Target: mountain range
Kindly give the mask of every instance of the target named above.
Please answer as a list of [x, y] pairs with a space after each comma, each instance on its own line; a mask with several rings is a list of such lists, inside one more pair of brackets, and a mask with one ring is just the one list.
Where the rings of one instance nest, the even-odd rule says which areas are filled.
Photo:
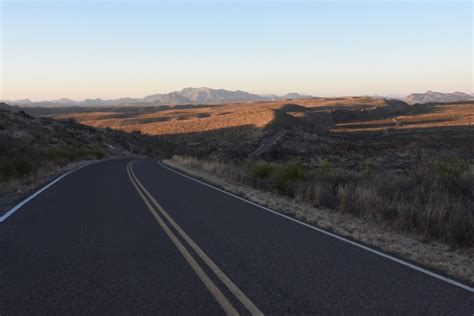
[[[86, 99], [82, 101], [77, 101], [66, 98], [54, 100], [35, 102], [28, 99], [9, 101], [7, 100], [3, 102], [13, 105], [28, 107], [53, 107], [76, 106], [146, 106], [166, 105], [189, 104], [216, 104], [236, 102], [244, 102], [265, 101], [287, 99], [314, 98], [310, 95], [304, 95], [297, 93], [290, 93], [280, 96], [271, 94], [269, 95], [259, 95], [239, 90], [234, 91], [202, 87], [200, 88], [185, 88], [181, 90], [168, 93], [150, 95], [143, 98], [96, 99]], [[430, 91], [423, 93], [412, 93], [402, 100], [410, 104], [434, 102], [446, 102], [467, 101], [474, 100], [474, 95], [461, 92], [445, 93]]]
[[474, 94], [470, 94], [462, 92], [444, 93], [431, 91], [427, 91], [424, 93], [414, 93], [407, 96], [407, 97], [403, 100], [409, 104], [439, 102], [448, 102], [469, 101], [474, 100]]
[[289, 93], [283, 96], [271, 95], [259, 95], [239, 90], [235, 91], [220, 89], [214, 89], [203, 87], [199, 88], [185, 88], [181, 90], [168, 93], [148, 95], [143, 98], [125, 98], [102, 100], [104, 99], [86, 99], [82, 101], [76, 101], [65, 98], [54, 100], [35, 102], [28, 99], [9, 101], [8, 100], [3, 102], [14, 105], [27, 106], [40, 106], [49, 107], [72, 106], [106, 106], [129, 105], [162, 105], [185, 104], [214, 104], [236, 102], [244, 102], [263, 101], [280, 99], [299, 98], [307, 98], [313, 96], [303, 95], [296, 93]]

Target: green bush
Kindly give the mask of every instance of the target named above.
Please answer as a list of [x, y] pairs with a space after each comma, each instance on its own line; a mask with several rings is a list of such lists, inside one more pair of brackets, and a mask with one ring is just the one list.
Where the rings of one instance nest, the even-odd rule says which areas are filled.
[[93, 148], [95, 149], [81, 147], [77, 148], [68, 146], [70, 147], [52, 147], [44, 148], [39, 151], [41, 158], [52, 161], [61, 165], [68, 163], [66, 162], [74, 161], [82, 159], [102, 159], [105, 155], [103, 151], [98, 148]]
[[98, 148], [97, 148], [93, 150], [93, 154], [96, 159], [103, 159], [105, 155], [104, 151], [102, 149]]
[[27, 176], [32, 173], [33, 169], [32, 163], [26, 160], [19, 160], [14, 162], [14, 166], [16, 170], [17, 175], [21, 177]]
[[436, 173], [440, 176], [449, 178], [454, 179], [458, 179], [469, 169], [468, 165], [460, 161], [456, 160], [450, 161], [445, 161], [437, 160], [433, 162], [433, 168]]
[[268, 164], [264, 163], [258, 163], [251, 168], [251, 173], [252, 177], [261, 179], [269, 177], [271, 173], [273, 168]]
[[361, 171], [366, 174], [371, 174], [376, 171], [377, 167], [372, 163], [366, 163], [361, 166]]
[[332, 171], [332, 165], [327, 161], [324, 160], [320, 162], [319, 166], [319, 170], [325, 175], [329, 175]]
[[5, 161], [0, 164], [0, 181], [3, 182], [13, 178], [21, 178], [25, 177], [29, 175], [33, 172], [33, 166], [31, 162], [25, 159], [17, 159], [19, 160]]
[[291, 161], [276, 167], [276, 173], [275, 186], [278, 191], [285, 193], [289, 195], [293, 195], [295, 187], [290, 185], [303, 178], [303, 165], [298, 161]]

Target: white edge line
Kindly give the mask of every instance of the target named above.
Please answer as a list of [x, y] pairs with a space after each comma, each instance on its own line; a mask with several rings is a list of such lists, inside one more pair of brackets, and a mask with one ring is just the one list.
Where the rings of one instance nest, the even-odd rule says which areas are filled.
[[175, 173], [221, 192], [267, 211], [309, 228], [347, 243], [388, 259], [435, 278], [474, 293], [474, 288], [454, 280], [448, 278], [405, 261], [358, 243], [322, 229], [303, 222], [299, 220], [286, 215], [253, 202], [231, 193], [199, 180], [167, 166], [159, 161], [157, 161], [158, 164], [167, 169]]
[[27, 198], [19, 203], [8, 211], [2, 216], [0, 218], [0, 224], [4, 221], [16, 211], [19, 209], [38, 195], [68, 175], [84, 167], [97, 163], [101, 162], [106, 160], [102, 160], [100, 161], [96, 161], [84, 164], [73, 169], [60, 176]]

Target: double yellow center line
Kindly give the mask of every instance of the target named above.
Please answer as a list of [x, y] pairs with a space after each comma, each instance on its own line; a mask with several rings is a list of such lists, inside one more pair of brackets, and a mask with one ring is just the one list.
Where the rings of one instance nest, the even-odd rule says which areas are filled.
[[[127, 166], [128, 175], [133, 185], [149, 210], [167, 235], [196, 274], [223, 309], [229, 315], [238, 315], [238, 312], [227, 298], [202, 268], [193, 256], [177, 236], [181, 237], [185, 244], [193, 250], [196, 254], [204, 263], [217, 277], [223, 284], [240, 302], [252, 315], [264, 315], [257, 307], [224, 273], [206, 254], [180, 227], [155, 199], [145, 188], [136, 176], [133, 170], [133, 162], [129, 162]], [[174, 228], [176, 234], [171, 230], [170, 226]], [[166, 218], [168, 223], [164, 222]]]

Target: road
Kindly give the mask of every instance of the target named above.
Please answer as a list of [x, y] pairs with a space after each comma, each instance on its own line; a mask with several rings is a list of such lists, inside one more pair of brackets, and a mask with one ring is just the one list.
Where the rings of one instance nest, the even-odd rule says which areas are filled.
[[126, 160], [111, 160], [87, 166], [68, 175], [24, 205], [0, 224], [0, 315], [33, 314], [218, 314], [435, 314], [472, 315], [474, 311], [473, 292], [460, 287], [275, 214], [180, 175], [160, 165], [156, 161], [144, 159], [133, 162]]

